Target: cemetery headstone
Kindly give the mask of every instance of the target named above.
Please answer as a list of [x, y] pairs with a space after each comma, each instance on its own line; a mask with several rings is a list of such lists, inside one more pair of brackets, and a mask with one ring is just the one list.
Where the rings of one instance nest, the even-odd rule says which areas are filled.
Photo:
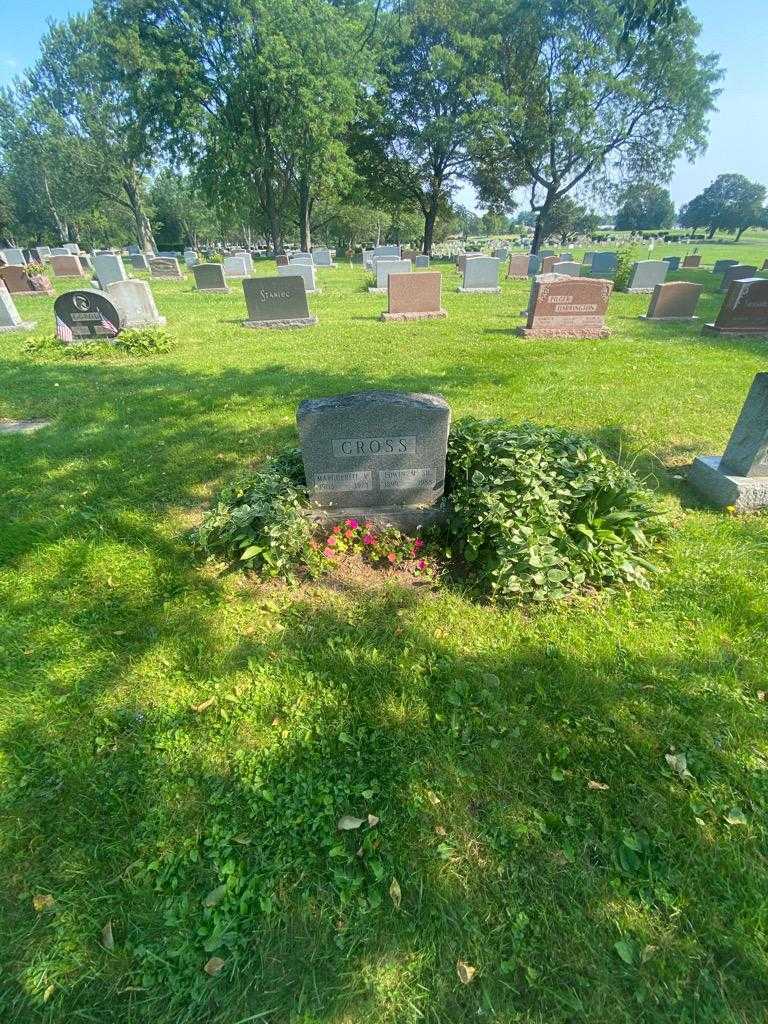
[[25, 266], [27, 261], [24, 256], [22, 249], [13, 247], [0, 250], [5, 259], [7, 265], [14, 266]]
[[187, 267], [191, 270], [198, 262], [198, 255], [196, 251], [192, 250], [185, 250], [183, 254], [184, 261]]
[[695, 321], [699, 318], [694, 315], [699, 297], [703, 289], [702, 285], [689, 282], [670, 282], [657, 284], [654, 289], [647, 313], [639, 318], [648, 321]]
[[96, 255], [93, 259], [93, 266], [100, 289], [105, 290], [108, 285], [118, 281], [124, 281], [128, 279], [123, 262], [122, 257], [117, 255]]
[[651, 293], [656, 286], [664, 282], [668, 269], [667, 261], [643, 260], [633, 264], [626, 290], [631, 293]]
[[18, 331], [28, 331], [33, 330], [36, 326], [36, 322], [28, 321], [23, 321], [8, 290], [3, 282], [0, 279], [0, 332], [7, 333]]
[[464, 265], [463, 284], [458, 290], [462, 293], [480, 292], [485, 293], [497, 293], [501, 291], [498, 278], [499, 274], [500, 260], [494, 257], [482, 256], [467, 259]]
[[581, 270], [581, 264], [571, 260], [563, 260], [553, 263], [552, 272], [558, 274], [565, 276], [571, 276], [576, 277], [580, 276]]
[[495, 258], [501, 261], [506, 261], [508, 254], [508, 250], [504, 248], [493, 248], [491, 255]]
[[704, 326], [704, 332], [725, 335], [748, 336], [757, 336], [768, 335], [768, 279], [755, 277], [747, 279], [739, 279], [731, 283], [715, 322]]
[[297, 421], [306, 479], [318, 518], [337, 521], [358, 514], [366, 519], [410, 529], [440, 517], [436, 506], [444, 492], [447, 443], [451, 411], [443, 398], [434, 395], [379, 391], [367, 391], [327, 398], [302, 401], [297, 411]]
[[510, 256], [507, 268], [506, 279], [524, 279], [528, 277], [529, 255], [520, 253], [522, 254], [514, 254]]
[[430, 266], [430, 256], [422, 254], [417, 254], [414, 260], [414, 269], [428, 269]]
[[84, 274], [93, 274], [94, 268], [91, 258], [88, 254], [80, 253], [77, 258], [79, 259]]
[[67, 252], [73, 255], [80, 255], [81, 250], [78, 244], [74, 243], [65, 243], [63, 247]]
[[391, 259], [388, 260], [377, 260], [375, 265], [376, 277], [376, 285], [367, 289], [372, 293], [386, 293], [387, 289], [387, 280], [390, 273], [396, 273], [403, 274], [412, 272], [411, 260]]
[[224, 258], [223, 267], [225, 277], [239, 279], [249, 276], [247, 264], [245, 258], [241, 256], [228, 256]]
[[137, 255], [141, 254], [142, 251], [140, 246], [137, 244], [132, 244], [127, 247], [127, 251], [130, 256]]
[[571, 262], [574, 258], [572, 252], [566, 252], [564, 253], [560, 253], [559, 256], [560, 261]]
[[613, 285], [610, 281], [586, 278], [561, 278], [557, 280], [536, 280], [533, 285], [532, 298], [526, 327], [519, 329], [522, 336], [536, 338], [604, 338], [609, 336], [604, 319]]
[[758, 509], [768, 507], [768, 373], [762, 372], [756, 374], [740, 414], [722, 457], [701, 456], [695, 459], [688, 475], [688, 481], [700, 494], [717, 507], [733, 507], [737, 509]]
[[688, 269], [699, 268], [701, 261], [701, 256], [698, 254], [692, 254], [684, 256], [682, 263], [682, 269]]
[[663, 260], [668, 266], [669, 272], [676, 272], [680, 269], [681, 258], [678, 256], [664, 256]]
[[280, 275], [276, 277], [247, 278], [242, 281], [249, 319], [244, 322], [244, 326], [254, 328], [265, 328], [308, 327], [317, 324], [317, 318], [310, 315], [307, 301], [304, 276], [298, 273], [291, 275]]
[[591, 268], [592, 260], [594, 255], [594, 251], [586, 251], [583, 258], [583, 264]]
[[388, 311], [382, 314], [382, 319], [386, 321], [406, 321], [422, 319], [434, 319], [443, 318], [447, 315], [441, 304], [442, 274], [438, 272], [420, 273], [390, 273], [387, 278], [388, 290]]
[[729, 267], [737, 265], [740, 261], [731, 259], [722, 259], [716, 261], [713, 267], [713, 274], [722, 276]]
[[399, 244], [394, 244], [388, 245], [378, 245], [374, 247], [373, 254], [375, 256], [394, 256], [399, 259], [401, 255], [401, 248]]
[[312, 255], [310, 254], [301, 253], [290, 256], [289, 260], [289, 264], [293, 264], [310, 266], [314, 266], [314, 261]]
[[57, 255], [53, 256], [51, 261], [53, 272], [56, 277], [85, 277], [85, 272], [78, 256], [73, 254]]
[[317, 289], [314, 265], [303, 264], [299, 263], [291, 263], [286, 267], [281, 266], [276, 269], [279, 277], [294, 276], [300, 276], [303, 280], [306, 294], [321, 294], [321, 289]]
[[336, 266], [333, 261], [330, 250], [326, 248], [317, 248], [313, 250], [313, 259], [316, 266], [321, 267], [328, 267], [332, 268]]
[[146, 256], [142, 253], [132, 254], [130, 257], [131, 264], [134, 270], [149, 272], [149, 264]]
[[559, 260], [553, 253], [552, 255], [542, 256], [540, 270], [541, 273], [546, 274], [554, 272], [554, 264]]
[[125, 279], [113, 282], [107, 285], [105, 289], [108, 296], [120, 310], [123, 328], [137, 329], [152, 326], [164, 326], [167, 321], [159, 313], [152, 293], [149, 284], [143, 281]]
[[36, 262], [44, 263], [49, 261], [52, 253], [50, 247], [46, 246], [38, 246], [37, 248], [32, 250], [33, 256]]
[[53, 247], [51, 251], [51, 255], [54, 256], [62, 255], [66, 256], [71, 254], [67, 248], [61, 247]]
[[0, 279], [5, 285], [10, 294], [20, 294], [26, 296], [50, 296], [54, 294], [54, 289], [47, 276], [40, 274], [30, 275], [26, 268], [16, 267], [0, 267]]
[[736, 264], [726, 269], [724, 273], [719, 291], [727, 291], [731, 283], [736, 280], [751, 278], [755, 276], [757, 272], [756, 266], [741, 264]]
[[618, 258], [616, 252], [594, 252], [592, 255], [591, 268], [590, 272], [593, 277], [600, 277], [615, 274], [618, 266]]
[[285, 254], [278, 254], [276, 257], [276, 264], [278, 267], [283, 266], [287, 266], [289, 263], [289, 257]]
[[768, 271], [768, 259], [766, 259], [763, 264], [761, 268], [761, 272]]
[[226, 281], [223, 264], [214, 263], [197, 263], [192, 269], [195, 281], [195, 286], [197, 291], [226, 293], [230, 291]]
[[540, 249], [538, 255], [543, 259], [547, 257], [553, 256], [555, 255], [554, 250], [546, 249]]
[[457, 256], [456, 263], [457, 270], [463, 277], [466, 261], [468, 258], [477, 258], [483, 255], [481, 252], [471, 252], [467, 253], [461, 253]]
[[165, 257], [159, 256], [148, 260], [151, 275], [153, 278], [174, 279], [183, 279], [183, 275], [180, 268], [178, 261], [175, 257]]
[[66, 344], [91, 340], [111, 340], [119, 334], [123, 324], [119, 309], [108, 296], [99, 291], [84, 288], [64, 293], [57, 298], [54, 304], [54, 312], [57, 338]]

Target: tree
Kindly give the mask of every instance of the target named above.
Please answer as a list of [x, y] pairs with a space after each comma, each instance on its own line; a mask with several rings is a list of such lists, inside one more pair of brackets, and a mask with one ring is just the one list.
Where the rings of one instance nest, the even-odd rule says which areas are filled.
[[480, 103], [481, 44], [479, 37], [481, 23], [473, 5], [456, 0], [415, 0], [390, 22], [393, 38], [387, 40], [380, 68], [382, 82], [369, 105], [369, 118], [360, 128], [359, 168], [374, 188], [411, 201], [423, 217], [423, 253], [430, 254], [438, 212], [448, 206], [458, 178], [468, 171], [469, 148]]
[[685, 6], [666, 12], [652, 3], [618, 5], [612, 0], [524, 0], [516, 4], [488, 2], [489, 69], [494, 81], [488, 93], [488, 113], [476, 151], [481, 183], [519, 177], [521, 170], [530, 182], [532, 207], [539, 215], [532, 245], [537, 252], [546, 218], [553, 204], [579, 186], [658, 175], [660, 168], [668, 168], [681, 153], [693, 157], [705, 144], [708, 111], [712, 108], [719, 76], [716, 56], [702, 56], [695, 50], [699, 26]]
[[652, 183], [638, 183], [628, 187], [622, 194], [620, 207], [615, 218], [615, 229], [634, 231], [671, 227], [674, 221], [675, 213], [674, 206], [668, 189]]
[[705, 227], [709, 229], [708, 237], [712, 238], [717, 230], [736, 231], [736, 242], [748, 227], [764, 225], [766, 218], [765, 203], [766, 187], [739, 174], [731, 173], [718, 176], [714, 182], [682, 208], [679, 221], [683, 226], [694, 228]]
[[164, 168], [153, 181], [148, 193], [154, 209], [158, 236], [164, 248], [174, 247], [180, 243], [197, 249], [203, 239], [210, 242], [220, 235], [219, 222], [210, 205], [203, 199], [190, 176], [174, 172], [169, 168]]
[[541, 231], [542, 239], [550, 237], [557, 237], [562, 245], [574, 240], [578, 234], [589, 234], [595, 230], [599, 222], [598, 216], [575, 202], [571, 197], [566, 195], [559, 198], [547, 212]]
[[453, 223], [452, 228], [455, 232], [465, 237], [480, 235], [482, 231], [481, 219], [476, 213], [461, 205], [455, 205], [452, 210]]

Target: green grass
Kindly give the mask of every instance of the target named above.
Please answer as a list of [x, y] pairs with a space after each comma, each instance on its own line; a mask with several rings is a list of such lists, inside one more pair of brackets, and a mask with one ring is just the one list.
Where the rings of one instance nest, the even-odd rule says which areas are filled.
[[[491, 1021], [513, 1024], [751, 1024], [764, 1019], [768, 993], [768, 752], [764, 690], [768, 690], [768, 536], [765, 516], [736, 518], [702, 508], [675, 471], [699, 452], [721, 452], [754, 373], [767, 367], [768, 341], [703, 337], [699, 326], [643, 325], [648, 296], [613, 295], [607, 341], [524, 341], [513, 335], [529, 286], [505, 281], [502, 295], [457, 295], [455, 270], [443, 268], [447, 321], [387, 325], [377, 320], [386, 298], [366, 294], [360, 268], [319, 271], [323, 294], [310, 300], [321, 325], [307, 331], [255, 332], [238, 326], [245, 310], [239, 285], [227, 296], [198, 296], [190, 281], [152, 283], [176, 348], [155, 356], [36, 360], [24, 355], [22, 334], [0, 339], [0, 417], [51, 417], [54, 425], [31, 436], [0, 436], [0, 1020], [185, 1024], [401, 1024]], [[548, 610], [504, 611], [472, 603], [454, 589], [423, 595], [396, 587], [270, 587], [196, 564], [184, 537], [210, 496], [241, 466], [295, 439], [294, 412], [300, 399], [373, 386], [440, 392], [458, 415], [499, 416], [583, 430], [649, 475], [675, 525], [654, 588]], [[713, 276], [704, 270], [673, 275], [705, 284], [699, 314], [711, 320], [721, 303]], [[706, 260], [732, 255], [761, 264], [768, 246], [702, 247]], [[51, 299], [19, 300], [22, 315], [52, 328]], [[339, 817], [379, 816], [376, 828], [340, 834]], [[684, 751], [694, 780], [679, 780], [664, 758]], [[458, 959], [478, 968], [471, 986], [457, 979]], [[213, 954], [226, 962], [212, 979], [201, 968]], [[54, 909], [36, 913], [32, 897], [53, 895]], [[113, 922], [114, 950], [100, 945], [105, 922]], [[399, 910], [388, 894], [394, 877], [403, 893]], [[747, 823], [728, 824], [733, 807]]]

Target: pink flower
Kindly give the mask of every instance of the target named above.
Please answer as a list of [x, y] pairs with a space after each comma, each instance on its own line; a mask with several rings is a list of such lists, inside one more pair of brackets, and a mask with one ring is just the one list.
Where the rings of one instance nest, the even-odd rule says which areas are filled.
[[359, 525], [358, 521], [355, 519], [348, 519], [344, 522], [346, 526], [353, 530], [357, 529]]
[[397, 559], [396, 553], [391, 551], [387, 554], [387, 558], [390, 563], [395, 563]]
[[323, 552], [324, 556], [327, 558], [333, 558], [334, 556], [334, 552], [332, 548], [328, 547], [326, 547]]
[[364, 529], [368, 532], [370, 532], [374, 527], [374, 523], [370, 521], [367, 521], [364, 525]]
[[369, 533], [363, 537], [363, 544], [370, 546], [375, 543], [375, 537]]
[[332, 532], [336, 534], [337, 534], [341, 532], [341, 526], [337, 525], [333, 527]]
[[427, 564], [425, 559], [420, 559], [417, 563], [417, 568], [421, 571], [422, 571], [426, 568], [426, 564]]
[[354, 530], [350, 529], [348, 529], [345, 533], [345, 535], [344, 535], [346, 539], [350, 539], [354, 538], [355, 534], [354, 535]]
[[338, 541], [338, 537], [332, 534], [328, 537], [326, 542], [328, 547], [332, 547], [336, 545]]
[[416, 539], [413, 545], [414, 551], [418, 551], [423, 547], [425, 542], [420, 539]]

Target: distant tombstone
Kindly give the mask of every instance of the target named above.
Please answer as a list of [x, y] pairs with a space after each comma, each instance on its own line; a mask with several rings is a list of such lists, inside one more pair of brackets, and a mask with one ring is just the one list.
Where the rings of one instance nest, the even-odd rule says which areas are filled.
[[678, 321], [695, 321], [699, 319], [694, 314], [699, 297], [703, 289], [702, 285], [689, 282], [669, 282], [656, 285], [654, 289], [647, 313], [639, 318], [648, 321]]
[[52, 254], [50, 246], [39, 246], [31, 251], [36, 255], [36, 261], [45, 263], [50, 260]]
[[763, 264], [761, 268], [760, 268], [762, 272], [767, 271], [768, 271], [768, 259], [765, 259]]
[[722, 276], [729, 267], [737, 265], [740, 261], [732, 259], [722, 259], [716, 261], [713, 267], [713, 274]]
[[551, 255], [542, 256], [540, 268], [540, 272], [544, 274], [553, 273], [555, 263], [558, 262], [558, 258], [553, 254]]
[[191, 269], [198, 263], [198, 254], [193, 250], [185, 250], [183, 254], [184, 261], [187, 267]]
[[233, 254], [243, 259], [244, 260], [248, 276], [252, 276], [254, 268], [253, 258], [250, 252], [241, 250]]
[[528, 277], [529, 255], [521, 253], [519, 254], [514, 254], [510, 256], [507, 268], [506, 279], [524, 279]]
[[399, 244], [393, 244], [389, 245], [378, 245], [374, 247], [373, 254], [375, 256], [394, 256], [399, 259], [401, 255], [401, 248]]
[[484, 254], [480, 252], [470, 252], [468, 253], [460, 253], [457, 257], [456, 262], [457, 270], [463, 277], [466, 261], [467, 259], [480, 257]]
[[54, 303], [54, 310], [57, 338], [65, 343], [69, 343], [93, 340], [111, 340], [119, 334], [123, 324], [120, 312], [116, 305], [103, 292], [87, 289], [79, 289], [61, 294]]
[[65, 243], [63, 247], [69, 254], [76, 255], [80, 255], [81, 250], [78, 244], [74, 243]]
[[508, 254], [508, 250], [505, 248], [493, 248], [491, 255], [495, 258], [501, 261], [506, 261]]
[[303, 253], [292, 255], [289, 259], [289, 264], [296, 264], [310, 266], [314, 266], [314, 261], [311, 254]]
[[93, 268], [100, 287], [104, 291], [108, 285], [118, 281], [124, 281], [128, 279], [123, 262], [122, 257], [117, 255], [97, 255], [93, 257]]
[[399, 321], [443, 318], [447, 315], [441, 303], [442, 274], [438, 272], [420, 273], [390, 273], [387, 278], [388, 288], [388, 311], [382, 314], [382, 319], [386, 321]]
[[67, 248], [61, 247], [53, 247], [51, 251], [51, 255], [54, 256], [62, 255], [66, 256], [71, 254]]
[[289, 263], [289, 257], [285, 254], [278, 254], [276, 257], [276, 264], [278, 267], [283, 266], [287, 266]]
[[225, 277], [239, 279], [241, 279], [249, 276], [247, 263], [244, 257], [240, 256], [228, 256], [224, 258], [223, 267]]
[[297, 422], [306, 480], [318, 518], [340, 520], [359, 512], [359, 517], [410, 529], [439, 517], [435, 507], [444, 493], [447, 443], [451, 411], [443, 398], [434, 395], [379, 391], [367, 391], [328, 398], [302, 401], [297, 411]]
[[313, 250], [313, 259], [316, 266], [321, 267], [335, 267], [330, 250], [326, 248], [317, 248]]
[[11, 295], [38, 296], [51, 296], [55, 293], [53, 287], [47, 276], [40, 274], [30, 275], [26, 268], [16, 267], [0, 267], [0, 278]]
[[430, 256], [422, 254], [417, 254], [414, 260], [414, 269], [428, 269], [430, 266]]
[[616, 252], [596, 252], [592, 254], [591, 273], [592, 277], [598, 277], [615, 274], [618, 266], [618, 260]]
[[158, 258], [173, 259], [177, 259], [178, 253], [174, 251], [162, 251], [157, 254]]
[[105, 290], [109, 297], [120, 310], [123, 327], [134, 329], [152, 326], [163, 326], [167, 322], [165, 317], [160, 316], [151, 291], [149, 284], [143, 281], [125, 279], [113, 282], [107, 285]]
[[593, 251], [586, 251], [583, 258], [583, 264], [591, 268], [592, 260], [595, 254]]
[[538, 280], [534, 282], [531, 304], [529, 308], [527, 325], [519, 330], [524, 337], [581, 338], [604, 338], [610, 336], [604, 320], [609, 298], [613, 285], [609, 281], [584, 278], [561, 278], [557, 280]]
[[277, 272], [279, 277], [293, 276], [291, 277], [300, 276], [303, 280], [306, 294], [320, 294], [321, 290], [317, 288], [316, 282], [314, 265], [310, 265], [298, 263], [291, 263], [287, 266], [277, 268]]
[[165, 257], [159, 256], [148, 260], [151, 276], [154, 278], [179, 279], [183, 279], [183, 275], [179, 266], [178, 260], [174, 257]]
[[413, 262], [419, 253], [419, 251], [415, 249], [407, 248], [403, 248], [401, 251], [401, 259], [409, 259]]
[[127, 251], [130, 256], [137, 255], [141, 254], [142, 251], [140, 246], [137, 244], [132, 244], [127, 247]]
[[85, 274], [78, 256], [73, 254], [65, 255], [54, 255], [51, 260], [53, 272], [56, 277], [84, 277]]
[[682, 269], [688, 269], [699, 268], [701, 261], [701, 255], [697, 254], [691, 254], [685, 256], [682, 261]]
[[0, 279], [0, 333], [7, 333], [19, 331], [28, 331], [33, 330], [36, 326], [36, 322], [28, 321], [23, 321], [19, 314], [11, 295], [4, 283]]
[[538, 255], [543, 259], [547, 257], [555, 256], [554, 250], [544, 249], [540, 249]]
[[580, 276], [581, 270], [581, 264], [572, 260], [562, 260], [553, 264], [552, 272], [560, 275], [577, 277]]
[[130, 256], [131, 264], [134, 270], [149, 272], [149, 264], [146, 256], [142, 253], [137, 253]]
[[667, 263], [670, 272], [676, 272], [680, 269], [681, 258], [678, 256], [663, 256], [663, 262]]
[[626, 290], [631, 293], [651, 293], [656, 286], [664, 282], [668, 269], [667, 261], [643, 260], [633, 264]]
[[412, 265], [410, 260], [393, 259], [391, 260], [377, 260], [375, 265], [376, 271], [376, 282], [375, 286], [369, 288], [369, 292], [387, 293], [387, 281], [390, 273], [396, 273], [403, 274], [412, 272]]
[[768, 278], [753, 277], [748, 279], [739, 279], [731, 283], [715, 322], [704, 326], [705, 333], [742, 336], [759, 336], [768, 335]]
[[714, 506], [753, 510], [768, 507], [768, 373], [762, 372], [756, 374], [722, 458], [701, 456], [695, 459], [688, 475], [688, 482]]
[[757, 272], [757, 266], [741, 264], [736, 264], [728, 268], [724, 272], [719, 290], [726, 291], [732, 282], [737, 280], [751, 278], [755, 276]]
[[574, 257], [572, 252], [563, 252], [559, 254], [559, 261], [573, 261]]
[[497, 293], [501, 291], [499, 284], [499, 274], [500, 260], [493, 257], [483, 256], [465, 260], [462, 288], [457, 289], [463, 293], [472, 292]]
[[540, 254], [528, 254], [528, 276], [531, 277], [542, 272], [542, 259]]
[[196, 291], [226, 293], [230, 291], [226, 281], [223, 265], [216, 263], [197, 263], [192, 269], [195, 281]]
[[79, 259], [82, 269], [85, 274], [92, 274], [94, 270], [93, 264], [90, 256], [84, 253], [80, 253], [77, 258]]
[[304, 278], [298, 273], [274, 277], [250, 278], [242, 280], [248, 315], [248, 319], [244, 322], [244, 326], [254, 328], [264, 328], [308, 327], [317, 324], [317, 318], [309, 314]]
[[22, 249], [18, 248], [8, 248], [0, 250], [8, 266], [25, 266], [27, 261], [25, 259]]

